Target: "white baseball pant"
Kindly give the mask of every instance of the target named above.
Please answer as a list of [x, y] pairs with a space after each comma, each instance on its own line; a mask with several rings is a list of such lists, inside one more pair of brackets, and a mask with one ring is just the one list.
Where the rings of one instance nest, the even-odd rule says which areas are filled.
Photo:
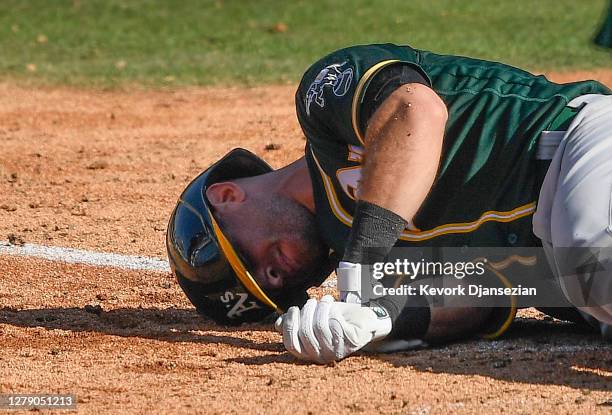
[[[587, 321], [598, 326], [604, 338], [612, 341], [612, 257], [612, 182], [612, 96], [589, 94], [574, 99], [567, 105], [573, 108], [581, 108], [563, 135], [555, 152], [541, 188], [537, 208], [533, 218], [533, 233], [541, 239], [550, 264], [557, 277], [561, 289], [569, 301], [578, 308]], [[560, 257], [563, 250], [555, 249], [564, 247], [596, 248], [599, 263], [603, 268], [596, 272], [578, 273], [571, 278], [560, 269], [565, 258]], [[584, 303], [584, 289], [587, 285], [597, 300]]]

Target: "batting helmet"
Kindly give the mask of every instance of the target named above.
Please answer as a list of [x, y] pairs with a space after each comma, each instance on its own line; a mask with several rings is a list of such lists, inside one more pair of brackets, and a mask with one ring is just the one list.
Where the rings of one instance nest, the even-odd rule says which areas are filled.
[[[307, 300], [306, 287], [290, 293], [266, 293], [248, 270], [242, 257], [221, 229], [212, 212], [205, 193], [209, 185], [218, 182], [267, 173], [273, 170], [266, 162], [248, 151], [240, 148], [230, 152], [194, 179], [183, 192], [171, 216], [167, 230], [166, 243], [170, 265], [181, 287], [198, 312], [211, 318], [220, 324], [236, 325], [245, 322], [259, 321], [275, 312], [282, 313], [284, 309], [292, 305], [301, 305]], [[330, 268], [326, 266], [321, 269], [320, 275], [314, 276], [305, 285], [316, 282], [320, 282], [329, 274]]]

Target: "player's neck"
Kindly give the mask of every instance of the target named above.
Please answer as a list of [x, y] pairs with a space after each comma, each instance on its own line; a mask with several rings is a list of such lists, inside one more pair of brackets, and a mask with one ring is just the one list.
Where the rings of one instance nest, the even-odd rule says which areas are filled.
[[286, 196], [301, 204], [314, 214], [315, 212], [315, 207], [313, 190], [308, 168], [305, 158], [303, 157], [294, 162], [274, 172], [278, 175], [278, 187], [277, 191], [281, 194]]

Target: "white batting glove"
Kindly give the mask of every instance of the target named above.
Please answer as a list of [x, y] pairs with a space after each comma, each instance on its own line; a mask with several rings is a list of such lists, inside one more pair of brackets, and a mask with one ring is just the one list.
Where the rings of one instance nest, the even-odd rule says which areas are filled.
[[380, 340], [390, 333], [392, 326], [391, 319], [385, 310], [379, 308], [375, 309], [358, 304], [335, 301], [332, 296], [326, 295], [319, 302], [315, 299], [309, 299], [301, 310], [297, 307], [291, 307], [287, 312], [277, 319], [275, 324], [276, 330], [283, 334], [283, 342], [286, 349], [299, 359], [323, 364], [342, 359], [362, 348], [372, 341]]

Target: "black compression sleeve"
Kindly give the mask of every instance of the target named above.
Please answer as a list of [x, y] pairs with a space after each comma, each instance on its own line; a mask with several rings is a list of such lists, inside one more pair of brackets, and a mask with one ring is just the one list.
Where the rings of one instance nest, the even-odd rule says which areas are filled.
[[344, 252], [343, 261], [359, 264], [370, 264], [383, 261], [397, 241], [407, 223], [403, 218], [393, 212], [369, 202], [361, 200], [357, 202], [352, 226], [348, 241]]

